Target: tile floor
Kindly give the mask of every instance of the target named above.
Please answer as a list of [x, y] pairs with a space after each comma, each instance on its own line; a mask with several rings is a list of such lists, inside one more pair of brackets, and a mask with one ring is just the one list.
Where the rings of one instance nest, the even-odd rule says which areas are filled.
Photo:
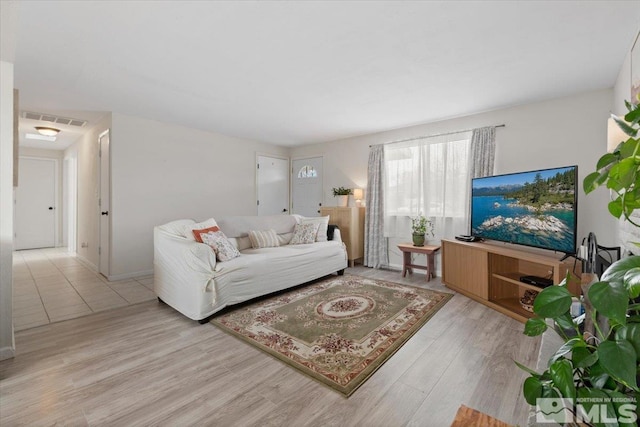
[[14, 327], [16, 331], [27, 329], [55, 322], [79, 317], [103, 310], [134, 304], [154, 299], [153, 286], [153, 276], [111, 282], [84, 265], [64, 248], [50, 248], [33, 250], [15, 251], [13, 259], [13, 313]]

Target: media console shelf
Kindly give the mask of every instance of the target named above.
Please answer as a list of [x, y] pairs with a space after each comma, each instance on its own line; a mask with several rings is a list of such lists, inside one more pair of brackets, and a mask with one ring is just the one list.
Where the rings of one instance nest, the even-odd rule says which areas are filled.
[[[455, 240], [442, 240], [443, 283], [448, 287], [509, 316], [523, 322], [534, 315], [521, 306], [520, 301], [526, 290], [541, 291], [541, 288], [521, 282], [519, 277], [529, 275], [551, 278], [555, 284], [560, 283], [574, 264], [560, 261], [561, 255], [553, 256], [541, 254], [526, 248], [515, 248], [501, 244], [463, 242]], [[580, 294], [579, 277], [569, 283], [569, 289], [575, 296]]]

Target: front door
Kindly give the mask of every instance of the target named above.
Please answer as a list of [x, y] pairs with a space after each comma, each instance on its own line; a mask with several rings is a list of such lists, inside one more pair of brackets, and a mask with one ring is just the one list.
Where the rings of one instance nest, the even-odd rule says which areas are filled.
[[322, 180], [323, 161], [323, 157], [314, 157], [294, 160], [292, 170], [292, 180], [293, 200], [292, 209], [293, 213], [308, 217], [319, 216], [323, 198], [323, 178]]
[[56, 168], [56, 160], [52, 159], [19, 157], [19, 184], [16, 189], [15, 204], [15, 246], [16, 250], [55, 247], [56, 226]]

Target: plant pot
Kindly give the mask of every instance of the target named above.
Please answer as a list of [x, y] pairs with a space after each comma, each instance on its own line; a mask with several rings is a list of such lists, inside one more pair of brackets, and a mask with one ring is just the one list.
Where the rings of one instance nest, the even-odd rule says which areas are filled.
[[412, 236], [414, 246], [420, 246], [418, 247], [424, 246], [425, 240], [425, 235], [423, 234], [415, 234], [415, 232]]
[[340, 207], [346, 207], [348, 206], [348, 202], [349, 196], [347, 195], [338, 195], [337, 198], [337, 206]]

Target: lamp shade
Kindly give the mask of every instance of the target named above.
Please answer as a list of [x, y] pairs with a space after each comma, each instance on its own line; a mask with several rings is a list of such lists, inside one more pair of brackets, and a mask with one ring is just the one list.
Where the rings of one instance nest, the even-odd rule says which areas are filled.
[[608, 121], [607, 144], [607, 150], [609, 153], [613, 152], [620, 142], [626, 141], [629, 137], [623, 132], [613, 118], [609, 118]]
[[364, 190], [360, 188], [357, 188], [353, 189], [353, 195], [355, 200], [362, 200], [364, 197]]

